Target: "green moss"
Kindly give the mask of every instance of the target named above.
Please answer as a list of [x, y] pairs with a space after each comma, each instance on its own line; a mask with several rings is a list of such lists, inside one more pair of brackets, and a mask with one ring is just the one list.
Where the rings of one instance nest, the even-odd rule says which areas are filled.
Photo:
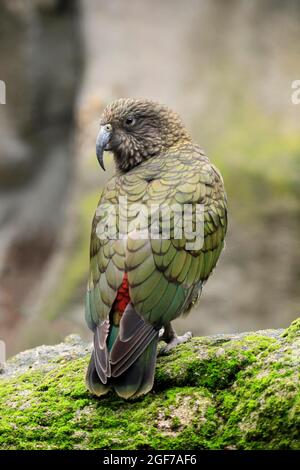
[[197, 338], [176, 348], [171, 354], [158, 359], [155, 384], [152, 392], [138, 400], [126, 402], [112, 393], [100, 400], [93, 397], [85, 390], [84, 375], [89, 357], [77, 359], [59, 357], [45, 367], [0, 381], [0, 449], [7, 449], [187, 449], [221, 449], [226, 448], [249, 449], [300, 449], [299, 348], [299, 339], [295, 334], [295, 321], [283, 336], [255, 334], [235, 337], [222, 341], [212, 338]]
[[282, 335], [283, 338], [287, 338], [286, 339], [291, 341], [297, 338], [298, 336], [300, 339], [300, 318], [294, 320], [290, 326], [290, 327], [286, 329]]
[[157, 371], [156, 376], [157, 389], [162, 389], [167, 387], [171, 384], [184, 385], [186, 382], [196, 386], [202, 386], [212, 391], [220, 389], [227, 388], [235, 379], [239, 371], [256, 360], [257, 354], [274, 344], [274, 339], [263, 336], [253, 335], [255, 336], [248, 336], [241, 341], [231, 341], [221, 345], [220, 344], [208, 343], [205, 340], [196, 338], [192, 342], [184, 344], [172, 353], [172, 363], [168, 356], [160, 358], [160, 367]]

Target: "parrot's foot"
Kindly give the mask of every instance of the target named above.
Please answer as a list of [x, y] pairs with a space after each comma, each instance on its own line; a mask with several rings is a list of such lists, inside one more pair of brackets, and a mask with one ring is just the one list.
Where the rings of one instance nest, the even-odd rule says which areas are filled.
[[188, 341], [192, 338], [192, 334], [191, 332], [187, 332], [183, 335], [181, 336], [177, 336], [177, 335], [171, 324], [167, 324], [166, 326], [165, 324], [163, 334], [161, 330], [160, 335], [158, 339], [163, 340], [168, 344], [159, 350], [159, 355], [163, 355], [168, 353], [175, 347], [180, 344], [184, 343]]

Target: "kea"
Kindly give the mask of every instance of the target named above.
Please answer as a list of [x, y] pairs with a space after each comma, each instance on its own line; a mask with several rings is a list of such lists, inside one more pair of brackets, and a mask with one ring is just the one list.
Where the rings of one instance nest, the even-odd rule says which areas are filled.
[[90, 270], [86, 298], [86, 322], [94, 334], [93, 349], [86, 376], [86, 382], [91, 394], [102, 396], [112, 389], [123, 399], [135, 398], [148, 392], [153, 388], [158, 341], [162, 340], [166, 343], [161, 352], [166, 353], [175, 346], [188, 340], [191, 336], [190, 331], [182, 336], [177, 336], [171, 322], [181, 315], [188, 313], [200, 296], [203, 286], [215, 267], [223, 248], [227, 225], [227, 201], [222, 177], [217, 169], [191, 137], [178, 115], [164, 105], [145, 99], [119, 99], [106, 107], [101, 117], [100, 128], [96, 143], [96, 153], [100, 166], [105, 170], [103, 158], [104, 151], [110, 151], [113, 155], [116, 168], [116, 173], [103, 189], [92, 224], [90, 251]]

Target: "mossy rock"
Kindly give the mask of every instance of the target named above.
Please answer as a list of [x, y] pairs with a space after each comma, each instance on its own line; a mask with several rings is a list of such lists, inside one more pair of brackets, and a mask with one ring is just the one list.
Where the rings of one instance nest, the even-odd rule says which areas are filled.
[[220, 335], [203, 338], [196, 338], [178, 347], [170, 355], [158, 357], [155, 384], [152, 392], [138, 400], [126, 402], [112, 393], [101, 399], [96, 399], [87, 392], [84, 379], [91, 346], [85, 344], [76, 336], [68, 337], [65, 342], [55, 346], [43, 346], [22, 353], [8, 361], [0, 377], [0, 449], [168, 449], [300, 449], [299, 362], [300, 323], [298, 319], [286, 330], [271, 330], [232, 335]]

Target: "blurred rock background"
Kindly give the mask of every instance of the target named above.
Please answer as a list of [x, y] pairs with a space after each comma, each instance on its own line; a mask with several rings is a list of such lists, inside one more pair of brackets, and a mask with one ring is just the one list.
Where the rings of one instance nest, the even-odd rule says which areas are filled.
[[191, 328], [196, 335], [284, 327], [299, 315], [300, 247], [300, 107], [291, 103], [292, 81], [300, 78], [300, 4], [295, 0], [228, 0], [150, 1], [58, 0], [0, 0], [0, 79], [6, 82], [6, 105], [0, 105], [0, 338], [6, 341], [8, 354], [43, 343], [57, 342], [71, 332], [90, 338], [84, 322], [83, 303], [87, 274], [90, 225], [101, 187], [113, 171], [112, 162], [108, 163], [109, 171], [103, 174], [96, 161], [94, 147], [101, 109], [113, 99], [124, 96], [140, 96], [162, 101], [179, 112], [194, 136], [223, 173], [229, 198], [230, 222], [226, 249], [215, 272], [205, 288], [199, 306], [188, 317], [177, 321], [178, 331]]

